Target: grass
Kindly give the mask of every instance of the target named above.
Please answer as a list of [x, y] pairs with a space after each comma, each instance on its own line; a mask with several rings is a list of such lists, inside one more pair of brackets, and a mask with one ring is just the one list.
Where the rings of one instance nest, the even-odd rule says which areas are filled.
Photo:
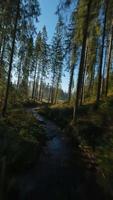
[[13, 178], [22, 173], [33, 166], [38, 160], [41, 150], [42, 145], [44, 144], [46, 139], [45, 135], [41, 126], [38, 122], [33, 116], [32, 113], [28, 112], [23, 108], [18, 108], [20, 109], [13, 109], [13, 111], [9, 111], [7, 116], [5, 118], [1, 118], [0, 121], [0, 183], [5, 190], [8, 188], [12, 179]]
[[71, 121], [72, 119], [72, 115], [73, 109], [72, 105], [69, 105], [66, 103], [50, 106], [45, 106], [44, 108], [40, 109], [40, 113], [55, 121], [63, 130], [64, 134], [68, 134], [72, 139], [73, 142], [74, 140], [74, 144], [78, 146], [80, 150], [84, 160], [86, 161], [86, 165], [88, 166], [89, 170], [95, 170], [97, 175], [96, 176], [97, 181], [98, 183], [103, 189], [107, 194], [110, 194], [112, 200], [113, 196], [112, 186], [113, 172], [113, 96], [109, 96], [108, 98], [103, 100], [99, 103], [98, 107], [92, 102], [87, 103], [79, 108], [79, 117], [78, 121], [76, 125], [72, 125]]

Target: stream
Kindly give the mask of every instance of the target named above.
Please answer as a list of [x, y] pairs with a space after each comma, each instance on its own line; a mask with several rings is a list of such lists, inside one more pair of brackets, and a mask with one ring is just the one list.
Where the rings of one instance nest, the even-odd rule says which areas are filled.
[[[14, 195], [13, 193], [13, 198], [9, 197], [8, 199], [23, 200], [83, 200], [96, 199], [95, 195], [97, 191], [95, 191], [95, 186], [90, 190], [90, 181], [87, 185], [83, 174], [84, 172], [83, 165], [82, 167], [78, 164], [80, 159], [79, 156], [80, 156], [76, 151], [76, 155], [77, 156], [73, 159], [75, 153], [72, 146], [70, 139], [68, 137], [64, 136], [62, 132], [58, 126], [53, 122], [49, 120], [38, 114], [36, 110], [32, 109], [33, 114], [42, 125], [44, 129], [45, 133], [47, 137], [46, 145], [44, 145], [38, 161], [36, 165], [29, 170], [23, 175], [18, 178], [17, 184], [18, 186]], [[93, 190], [94, 194], [92, 198], [91, 198]], [[91, 196], [88, 194], [91, 193]], [[73, 162], [74, 159], [76, 160]]]

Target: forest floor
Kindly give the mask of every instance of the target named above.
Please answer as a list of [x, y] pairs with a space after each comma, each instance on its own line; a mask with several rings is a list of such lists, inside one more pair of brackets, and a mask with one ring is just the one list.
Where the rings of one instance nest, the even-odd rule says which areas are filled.
[[40, 154], [42, 146], [43, 146], [46, 140], [46, 135], [45, 137], [44, 131], [40, 123], [35, 118], [31, 112], [29, 112], [21, 105], [20, 107], [14, 108], [9, 109], [6, 116], [4, 118], [0, 118], [0, 199], [7, 199], [4, 195], [8, 194], [8, 192], [14, 183], [15, 181], [15, 177], [23, 173], [27, 170], [28, 170], [37, 163], [37, 160]]
[[24, 107], [9, 110], [8, 115], [4, 118], [0, 119], [0, 164], [1, 177], [0, 182], [1, 186], [0, 189], [1, 200], [10, 199], [28, 200], [34, 199], [45, 200], [45, 198], [49, 200], [71, 200], [75, 199], [80, 200], [88, 200], [92, 199], [103, 200], [109, 200], [113, 199], [112, 187], [113, 167], [113, 153], [112, 149], [113, 143], [113, 110], [112, 106], [113, 102], [113, 98], [109, 97], [106, 101], [101, 102], [98, 108], [95, 108], [95, 104], [87, 104], [81, 107], [79, 111], [79, 119], [75, 127], [71, 124], [72, 114], [72, 106], [67, 105], [66, 103], [53, 106], [51, 106], [44, 104], [25, 103]]
[[[96, 173], [95, 178], [96, 176], [96, 181], [100, 186], [102, 189], [106, 194], [110, 194], [112, 200], [113, 196], [112, 184], [113, 174], [113, 105], [113, 96], [109, 96], [108, 98], [100, 102], [98, 106], [94, 103], [87, 103], [84, 105], [80, 107], [79, 112], [78, 120], [75, 126], [72, 123], [72, 118], [73, 106], [69, 105], [66, 103], [50, 106], [51, 105], [46, 105], [40, 109], [39, 113], [47, 117], [52, 120], [54, 120], [56, 124], [58, 124], [61, 128], [64, 134], [68, 135], [72, 140], [73, 144], [78, 147], [81, 153], [81, 156], [90, 172], [90, 170], [94, 170]], [[107, 197], [108, 200], [111, 198]]]

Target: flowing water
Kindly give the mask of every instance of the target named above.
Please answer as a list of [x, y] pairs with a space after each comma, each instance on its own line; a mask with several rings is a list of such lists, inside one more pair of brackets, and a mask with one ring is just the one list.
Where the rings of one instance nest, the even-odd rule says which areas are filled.
[[[39, 115], [35, 109], [32, 109], [33, 114], [42, 125], [44, 129], [45, 133], [47, 137], [46, 145], [43, 146], [42, 152], [39, 159], [37, 163], [33, 168], [29, 170], [23, 175], [17, 178], [17, 184], [16, 182], [17, 188], [15, 193], [15, 195], [13, 191], [13, 197], [12, 199], [11, 194], [8, 199], [23, 200], [72, 200], [87, 199], [85, 200], [92, 199], [85, 193], [87, 193], [87, 188], [85, 188], [84, 183], [85, 183], [84, 179], [83, 170], [78, 164], [80, 159], [78, 153], [76, 153], [76, 157], [74, 158], [76, 162], [75, 161], [73, 165], [73, 148], [71, 144], [71, 142], [68, 137], [64, 137], [59, 127], [58, 127], [52, 122]], [[86, 199], [84, 195], [84, 193], [86, 195]]]

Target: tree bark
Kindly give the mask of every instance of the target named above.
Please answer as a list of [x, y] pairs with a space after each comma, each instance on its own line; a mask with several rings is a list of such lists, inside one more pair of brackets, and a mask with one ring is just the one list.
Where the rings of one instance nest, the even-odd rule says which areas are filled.
[[85, 81], [86, 72], [87, 68], [86, 70], [87, 66], [87, 58], [88, 54], [87, 56], [88, 52], [88, 48], [86, 44], [85, 56], [84, 65], [83, 77], [82, 84], [81, 94], [80, 105], [82, 105], [84, 99], [84, 95], [85, 85], [84, 87]]
[[102, 45], [100, 59], [99, 69], [98, 76], [98, 83], [97, 94], [97, 98], [96, 101], [98, 105], [99, 100], [100, 100], [102, 84], [102, 69], [103, 61], [104, 47], [105, 41], [106, 27], [107, 16], [108, 4], [106, 0], [105, 2], [105, 9], [104, 24], [103, 30], [102, 41]]
[[102, 92], [101, 93], [103, 97], [105, 94], [105, 80], [106, 68], [106, 64], [108, 63], [106, 63], [108, 55], [108, 51], [109, 43], [108, 38], [107, 41], [105, 53], [104, 63], [103, 72], [102, 85]]
[[9, 65], [8, 78], [7, 82], [6, 91], [5, 97], [4, 104], [2, 112], [3, 117], [4, 116], [7, 110], [7, 105], [9, 93], [10, 84], [11, 74], [13, 61], [14, 51], [16, 38], [17, 26], [18, 22], [19, 12], [20, 0], [18, 0], [17, 5], [17, 7], [15, 19], [14, 28], [12, 42], [11, 54], [10, 59]]
[[38, 63], [36, 64], [38, 64], [38, 68], [36, 80], [35, 92], [35, 96], [38, 100], [39, 96], [39, 85], [40, 71], [40, 67]]
[[0, 79], [2, 79], [3, 68], [3, 64], [4, 54], [5, 48], [6, 38], [4, 36], [3, 43], [1, 52], [0, 61]]
[[79, 70], [78, 78], [77, 87], [76, 97], [75, 102], [73, 116], [73, 122], [76, 122], [78, 113], [78, 109], [80, 101], [80, 98], [82, 86], [84, 69], [84, 64], [85, 56], [86, 44], [88, 31], [89, 23], [90, 12], [92, 0], [89, 0], [87, 7], [87, 12], [86, 17], [84, 22], [83, 33], [83, 40], [82, 45], [81, 56]]
[[107, 70], [106, 83], [105, 96], [107, 97], [108, 92], [109, 80], [110, 64], [111, 60], [112, 47], [113, 37], [113, 23], [112, 26], [111, 31], [110, 40], [108, 52], [108, 57], [107, 66]]
[[71, 100], [72, 90], [73, 79], [75, 67], [76, 57], [76, 45], [73, 45], [72, 55], [72, 59], [71, 57], [72, 61], [70, 65], [70, 78], [69, 82], [68, 95], [68, 102], [70, 103]]
[[70, 74], [69, 86], [68, 93], [68, 102], [70, 103], [71, 100], [72, 90], [73, 78], [74, 74], [75, 64], [73, 64], [71, 65]]
[[32, 99], [34, 99], [35, 93], [36, 80], [36, 76], [37, 66], [36, 64], [34, 74], [33, 86], [32, 95]]
[[41, 77], [40, 83], [39, 96], [39, 102], [41, 100], [41, 96], [42, 90], [43, 80], [42, 79], [44, 78]]
[[20, 62], [19, 66], [20, 65], [19, 67], [18, 74], [17, 86], [17, 89], [19, 89], [21, 76], [21, 61]]

